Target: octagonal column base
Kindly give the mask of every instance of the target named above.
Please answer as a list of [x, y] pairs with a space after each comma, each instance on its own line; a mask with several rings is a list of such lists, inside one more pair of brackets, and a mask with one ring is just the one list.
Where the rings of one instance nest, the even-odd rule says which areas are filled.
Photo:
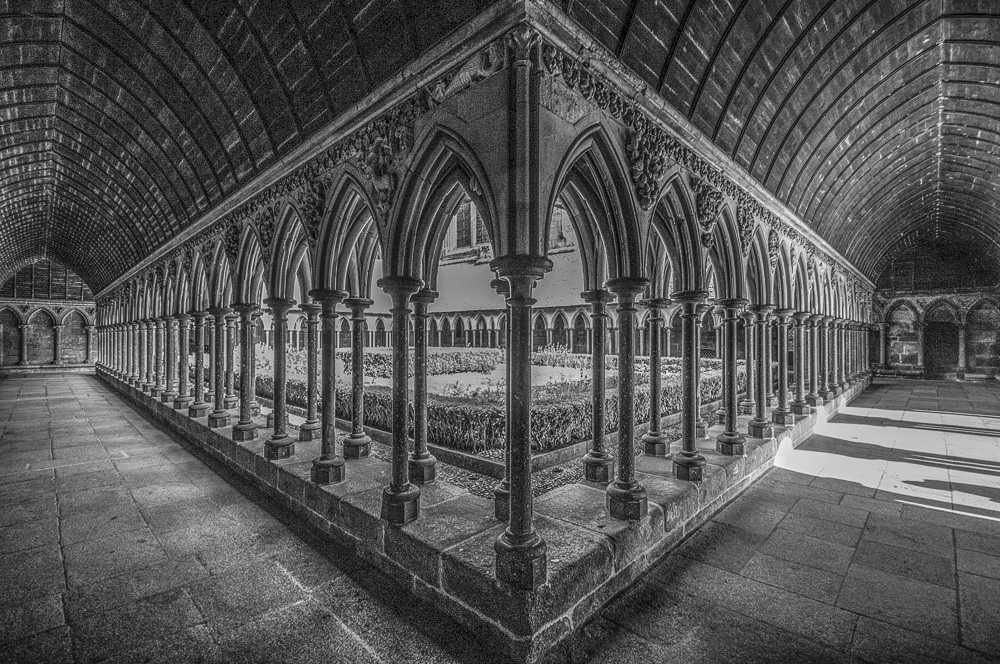
[[323, 485], [328, 485], [342, 482], [346, 480], [346, 465], [344, 459], [336, 456], [335, 458], [325, 459], [320, 458], [314, 459], [310, 472], [310, 479], [314, 484]]
[[193, 403], [188, 410], [188, 416], [192, 418], [201, 418], [207, 416], [211, 407], [208, 403]]
[[347, 459], [356, 459], [365, 458], [370, 455], [371, 443], [371, 438], [364, 434], [352, 434], [343, 440], [343, 456]]
[[232, 422], [232, 417], [230, 413], [224, 411], [222, 412], [213, 412], [208, 415], [208, 424], [209, 428], [221, 428], [229, 426]]
[[299, 428], [298, 439], [300, 442], [305, 441], [319, 440], [321, 437], [321, 423], [317, 420], [313, 421], [305, 421]]
[[748, 423], [748, 436], [757, 439], [766, 439], [774, 437], [774, 430], [772, 422], [753, 420]]
[[251, 422], [247, 424], [242, 424], [238, 423], [233, 426], [232, 435], [232, 440], [239, 442], [245, 442], [254, 440], [258, 437], [257, 430], [258, 429], [257, 425]]
[[704, 467], [706, 464], [704, 457], [699, 454], [688, 456], [680, 455], [674, 455], [673, 470], [674, 479], [695, 482], [701, 482], [704, 478]]
[[295, 453], [295, 443], [293, 439], [286, 435], [280, 438], [271, 438], [266, 441], [264, 447], [264, 457], [268, 460], [275, 460], [289, 458]]
[[670, 440], [664, 433], [657, 431], [655, 432], [651, 431], [643, 435], [641, 439], [644, 445], [644, 455], [649, 456], [667, 456], [670, 451]]
[[648, 512], [648, 498], [645, 490], [637, 482], [634, 487], [620, 486], [616, 483], [610, 483], [606, 489], [606, 505], [609, 514], [612, 518], [629, 521], [636, 521], [644, 517]]
[[410, 484], [400, 491], [393, 491], [390, 487], [386, 487], [383, 491], [381, 509], [381, 518], [392, 525], [403, 525], [418, 519], [420, 508], [420, 490], [417, 486]]
[[772, 412], [772, 423], [778, 425], [785, 427], [790, 426], [794, 424], [794, 416], [793, 412], [789, 410], [787, 411], [776, 410]]
[[496, 553], [496, 578], [518, 590], [535, 590], [547, 581], [547, 545], [536, 533], [533, 541], [525, 545], [517, 546], [508, 542], [505, 534], [497, 539], [494, 546]]
[[746, 438], [738, 433], [734, 435], [723, 433], [716, 437], [716, 451], [720, 454], [731, 456], [744, 456], [746, 452], [745, 447]]

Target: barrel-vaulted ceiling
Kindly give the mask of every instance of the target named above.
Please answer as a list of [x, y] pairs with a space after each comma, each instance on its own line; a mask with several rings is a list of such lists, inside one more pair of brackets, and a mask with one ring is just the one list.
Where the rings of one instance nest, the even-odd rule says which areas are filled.
[[9, 273], [39, 258], [53, 258], [73, 268], [96, 292], [346, 109], [446, 35], [481, 11], [491, 0], [323, 0], [0, 0], [0, 272]]
[[[337, 116], [494, 0], [0, 0], [0, 273], [43, 257], [66, 263], [97, 292]], [[970, 257], [999, 253], [1000, 189], [992, 176], [1000, 167], [1000, 2], [988, 0], [558, 0], [566, 12], [874, 281], [898, 245], [912, 252], [915, 240], [945, 237]]]
[[1000, 54], [1000, 1], [982, 0], [564, 0], [568, 13], [761, 183], [874, 280], [898, 244], [909, 247], [908, 238], [946, 238], [965, 248], [964, 257], [988, 259], [984, 254], [996, 255], [1000, 231]]

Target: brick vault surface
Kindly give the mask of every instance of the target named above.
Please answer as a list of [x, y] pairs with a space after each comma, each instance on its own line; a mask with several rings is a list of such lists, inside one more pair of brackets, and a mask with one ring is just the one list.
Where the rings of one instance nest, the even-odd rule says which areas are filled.
[[[401, 589], [364, 548], [347, 549], [234, 472], [153, 425], [92, 375], [7, 377], [0, 388], [0, 662], [493, 662], [501, 657], [472, 620], [470, 631]], [[1000, 653], [1000, 617], [1000, 482], [1000, 386], [919, 382], [871, 387], [794, 447], [789, 438], [778, 447], [774, 468], [696, 531], [552, 652], [551, 661], [775, 662], [993, 661]], [[585, 503], [590, 487], [578, 485], [555, 490], [538, 501], [541, 527], [558, 533], [558, 520], [587, 521], [585, 507], [575, 517], [569, 506]]]

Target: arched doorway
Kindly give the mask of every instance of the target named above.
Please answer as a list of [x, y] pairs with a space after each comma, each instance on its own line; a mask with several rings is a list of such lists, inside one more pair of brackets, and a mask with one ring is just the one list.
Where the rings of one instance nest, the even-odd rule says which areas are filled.
[[537, 315], [533, 328], [532, 348], [537, 351], [547, 345], [547, 332], [543, 315]]
[[16, 314], [11, 309], [1, 309], [0, 314], [0, 366], [16, 365], [20, 362], [21, 342], [21, 334], [20, 323]]
[[929, 378], [944, 378], [951, 377], [957, 370], [959, 354], [959, 337], [958, 318], [954, 309], [946, 303], [941, 303], [928, 310], [925, 316], [925, 323], [923, 334], [925, 376]]
[[967, 337], [966, 342], [967, 364], [969, 371], [981, 374], [996, 375], [1000, 370], [1000, 311], [995, 304], [989, 301], [983, 301], [971, 309], [967, 317]]
[[590, 352], [588, 347], [587, 330], [586, 323], [583, 312], [577, 314], [574, 321], [572, 343], [572, 352], [577, 353], [586, 353]]

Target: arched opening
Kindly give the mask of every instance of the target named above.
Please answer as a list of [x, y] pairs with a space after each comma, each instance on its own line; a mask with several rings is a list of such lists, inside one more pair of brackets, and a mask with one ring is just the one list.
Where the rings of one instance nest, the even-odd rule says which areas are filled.
[[905, 304], [901, 304], [893, 309], [889, 314], [887, 321], [888, 325], [888, 335], [887, 361], [890, 366], [899, 370], [914, 370], [918, 366], [919, 356], [919, 339], [917, 331], [917, 316], [915, 311], [912, 307]]
[[60, 352], [60, 360], [65, 363], [72, 364], [78, 364], [86, 362], [86, 321], [79, 312], [74, 311], [66, 317], [61, 335]]
[[924, 359], [925, 375], [930, 378], [945, 378], [956, 371], [959, 358], [959, 330], [957, 317], [953, 308], [945, 304], [941, 304], [929, 310], [925, 317], [925, 325], [923, 333]]
[[467, 344], [465, 324], [461, 317], [457, 317], [454, 328], [454, 340], [453, 345], [456, 347], [465, 347]]
[[569, 341], [566, 322], [564, 315], [560, 312], [555, 318], [552, 335], [552, 344], [569, 348]]
[[542, 315], [536, 316], [533, 328], [532, 341], [532, 346], [533, 350], [538, 350], [545, 347], [548, 343], [548, 336], [544, 318]]
[[584, 315], [581, 311], [575, 316], [572, 337], [572, 352], [577, 353], [586, 353], [590, 352], [588, 340], [588, 330]]
[[992, 375], [996, 375], [1000, 370], [1000, 314], [1000, 310], [995, 303], [988, 301], [982, 301], [969, 311], [967, 318], [966, 349], [968, 369], [973, 372]]
[[28, 355], [27, 362], [32, 365], [51, 364], [54, 359], [54, 320], [46, 311], [37, 311], [30, 319], [27, 331], [28, 337], [27, 349]]
[[453, 347], [453, 342], [452, 329], [448, 318], [444, 318], [442, 322], [440, 334], [440, 346], [445, 347]]
[[387, 345], [387, 337], [385, 324], [382, 318], [378, 318], [375, 327], [375, 337], [374, 346], [383, 347]]
[[21, 360], [20, 354], [21, 350], [21, 331], [18, 317], [12, 310], [5, 308], [0, 311], [0, 366], [17, 365]]

